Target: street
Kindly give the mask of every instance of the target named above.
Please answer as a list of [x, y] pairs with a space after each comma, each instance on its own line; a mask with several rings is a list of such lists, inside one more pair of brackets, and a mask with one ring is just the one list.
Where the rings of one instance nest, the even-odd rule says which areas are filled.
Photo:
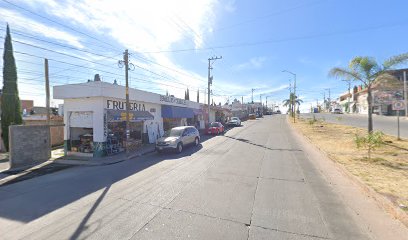
[[[333, 123], [363, 128], [367, 128], [368, 124], [368, 116], [364, 114], [339, 114], [321, 113], [309, 114], [311, 113], [303, 114], [302, 112], [301, 117], [308, 118], [312, 118], [314, 114], [317, 119], [323, 119], [328, 122]], [[374, 131], [381, 131], [385, 133], [390, 135], [397, 136], [397, 117], [393, 116], [381, 116], [373, 114], [373, 121]], [[408, 120], [404, 117], [400, 117], [400, 137], [408, 139]]]
[[[376, 233], [376, 226], [363, 222], [334, 188], [341, 187], [352, 193], [353, 186], [338, 186], [327, 179], [315, 165], [313, 156], [309, 156], [291, 132], [285, 115], [274, 115], [246, 122], [222, 135], [204, 141], [200, 147], [190, 147], [180, 154], [153, 154], [112, 165], [93, 167], [77, 167], [17, 183], [0, 187], [0, 239], [234, 239], [381, 239]], [[365, 204], [360, 215], [367, 211], [375, 221], [377, 210], [371, 210], [370, 204]], [[383, 233], [391, 239], [396, 239], [397, 230], [385, 229]], [[385, 228], [392, 222], [388, 219], [381, 219]]]

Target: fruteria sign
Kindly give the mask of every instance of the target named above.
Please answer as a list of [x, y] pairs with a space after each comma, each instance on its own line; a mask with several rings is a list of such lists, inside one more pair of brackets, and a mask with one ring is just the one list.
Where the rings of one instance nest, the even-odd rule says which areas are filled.
[[392, 108], [392, 110], [398, 111], [403, 110], [405, 110], [405, 104], [404, 100], [395, 100], [397, 101], [393, 101]]

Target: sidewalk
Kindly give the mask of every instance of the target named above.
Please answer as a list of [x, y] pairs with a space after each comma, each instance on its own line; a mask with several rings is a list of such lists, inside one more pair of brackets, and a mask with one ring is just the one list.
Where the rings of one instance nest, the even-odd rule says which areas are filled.
[[116, 154], [111, 156], [94, 158], [69, 157], [64, 157], [63, 149], [60, 148], [52, 151], [51, 158], [46, 162], [29, 167], [18, 169], [9, 170], [8, 154], [0, 154], [0, 186], [15, 183], [51, 173], [78, 166], [98, 166], [109, 165], [121, 162], [154, 152], [155, 150], [155, 144], [149, 144], [143, 146], [136, 151], [132, 152], [128, 155], [124, 152]]
[[52, 161], [55, 163], [74, 165], [80, 165], [95, 166], [108, 165], [117, 163], [122, 162], [126, 160], [134, 158], [151, 153], [155, 151], [155, 144], [146, 144], [134, 152], [130, 152], [128, 156], [125, 151], [114, 155], [102, 157], [96, 157], [88, 158], [84, 157], [72, 156], [60, 157]]

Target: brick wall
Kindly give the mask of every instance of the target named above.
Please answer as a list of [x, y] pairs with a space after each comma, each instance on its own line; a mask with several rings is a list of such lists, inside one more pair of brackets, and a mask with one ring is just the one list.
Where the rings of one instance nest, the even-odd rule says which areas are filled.
[[50, 134], [50, 127], [43, 125], [30, 126], [24, 125], [14, 125], [9, 127], [10, 135], [9, 134], [10, 150], [10, 154], [9, 158], [10, 162], [10, 168], [15, 168], [28, 166], [39, 163], [47, 161], [51, 157]]

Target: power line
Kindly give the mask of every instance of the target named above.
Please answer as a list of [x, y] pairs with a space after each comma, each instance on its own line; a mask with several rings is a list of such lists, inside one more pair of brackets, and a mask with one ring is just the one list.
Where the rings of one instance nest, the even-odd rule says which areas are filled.
[[[115, 46], [111, 44], [94, 37], [90, 35], [80, 31], [74, 28], [61, 23], [47, 17], [41, 15], [26, 8], [20, 6], [16, 4], [6, 0], [0, 0], [8, 4], [25, 11], [36, 16], [51, 22], [55, 24], [59, 25], [70, 30], [78, 33], [88, 37], [97, 41], [105, 44], [110, 46], [114, 48], [116, 48]], [[117, 51], [118, 49], [114, 50]]]
[[140, 59], [151, 63], [162, 67], [178, 73], [186, 76], [197, 80], [200, 81], [205, 82], [207, 81], [197, 78], [196, 78], [180, 71], [173, 68], [168, 67], [156, 62], [140, 56], [134, 56]]
[[[106, 59], [109, 58], [116, 60], [118, 60], [113, 57], [112, 57], [100, 54], [85, 50], [77, 48], [63, 44], [57, 43], [50, 41], [45, 40], [35, 37], [32, 35], [19, 33], [13, 30], [13, 34], [21, 35], [22, 36], [40, 41], [66, 48], [70, 49], [87, 53], [98, 56], [103, 57]], [[91, 60], [86, 60], [82, 58], [64, 53], [58, 52], [57, 51], [46, 48], [23, 42], [17, 40], [13, 40], [13, 42], [16, 42], [20, 44], [26, 45], [55, 53], [75, 58], [86, 61], [90, 61]], [[140, 56], [135, 56], [138, 58], [160, 66], [176, 72], [183, 75], [190, 77], [199, 81], [205, 82], [204, 80], [197, 78], [191, 76], [182, 72], [169, 67], [163, 65]], [[5, 30], [1, 28], [0, 28], [0, 30]], [[94, 62], [92, 61], [92, 63], [96, 63]]]
[[325, 2], [328, 0], [324, 0], [320, 1], [317, 1], [309, 3], [302, 4], [289, 8], [277, 11], [266, 15], [260, 16], [250, 19], [226, 26], [213, 29], [213, 32], [216, 32], [232, 28], [246, 24], [258, 21], [258, 20], [272, 17], [296, 10], [302, 8], [304, 8], [312, 6], [317, 5], [323, 2]]
[[11, 40], [14, 42], [28, 46], [39, 49], [51, 52], [57, 54], [58, 54], [69, 57], [84, 61], [95, 64], [100, 65], [105, 67], [114, 68], [114, 67], [108, 65], [93, 61], [83, 58], [76, 56], [71, 55], [66, 53], [60, 52], [46, 48], [42, 47], [27, 43], [16, 40]]
[[[28, 38], [54, 45], [66, 48], [73, 50], [82, 52], [106, 58], [106, 59], [109, 58], [116, 60], [117, 60], [112, 57], [108, 56], [82, 49], [70, 46], [65, 44], [57, 43], [52, 41], [41, 39], [33, 35], [23, 33], [17, 32], [19, 31], [12, 30], [12, 34], [14, 34]], [[5, 30], [4, 28], [0, 28], [0, 30], [6, 31]], [[15, 39], [14, 41], [16, 41]]]
[[390, 27], [400, 26], [408, 24], [408, 22], [406, 21], [402, 23], [401, 22], [381, 25], [363, 28], [351, 30], [347, 30], [335, 32], [328, 33], [314, 34], [296, 37], [285, 38], [281, 39], [272, 39], [254, 42], [241, 43], [225, 45], [210, 47], [212, 48], [194, 48], [178, 49], [172, 50], [150, 51], [146, 51], [141, 53], [147, 54], [166, 53], [175, 53], [195, 51], [202, 51], [214, 49], [224, 49], [228, 48], [247, 47], [261, 45], [286, 42], [300, 40], [305, 40], [318, 38], [349, 34], [363, 32], [372, 30], [376, 30], [385, 28]]

